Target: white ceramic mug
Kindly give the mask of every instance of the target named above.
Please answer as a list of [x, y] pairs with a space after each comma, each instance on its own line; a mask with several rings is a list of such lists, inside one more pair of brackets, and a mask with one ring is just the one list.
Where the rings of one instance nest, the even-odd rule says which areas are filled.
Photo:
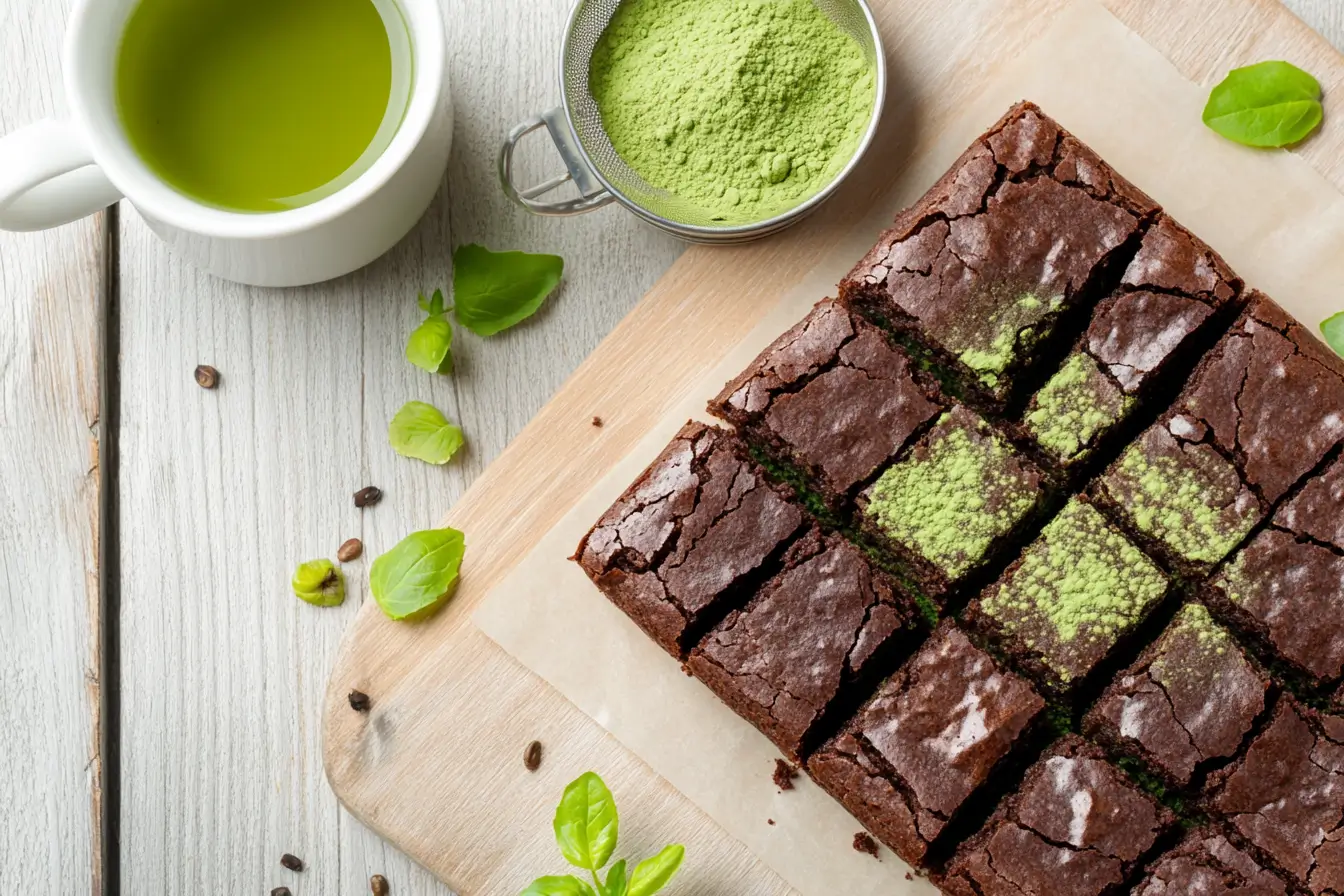
[[388, 251], [422, 216], [434, 196], [447, 163], [452, 133], [452, 110], [447, 77], [444, 23], [438, 0], [395, 0], [407, 23], [413, 59], [411, 93], [401, 125], [383, 153], [349, 185], [306, 206], [272, 213], [245, 213], [222, 210], [193, 200], [160, 180], [133, 151], [116, 110], [115, 93], [117, 57], [124, 28], [138, 0], [78, 0], [68, 28], [62, 65], [72, 120], [39, 122], [0, 139], [0, 230], [29, 231], [55, 227], [92, 214], [123, 197], [131, 201], [154, 232], [179, 254], [210, 272], [230, 280], [262, 286], [286, 286], [318, 282], [354, 271]]

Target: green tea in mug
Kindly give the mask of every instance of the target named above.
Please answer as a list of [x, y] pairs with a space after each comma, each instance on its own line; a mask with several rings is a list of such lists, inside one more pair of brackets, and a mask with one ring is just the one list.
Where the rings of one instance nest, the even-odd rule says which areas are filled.
[[271, 212], [302, 206], [334, 193], [364, 172], [392, 141], [409, 99], [412, 65], [408, 29], [393, 0], [141, 0], [128, 19], [117, 62], [116, 89], [118, 111], [132, 147], [155, 174], [183, 194], [208, 205], [236, 211]]

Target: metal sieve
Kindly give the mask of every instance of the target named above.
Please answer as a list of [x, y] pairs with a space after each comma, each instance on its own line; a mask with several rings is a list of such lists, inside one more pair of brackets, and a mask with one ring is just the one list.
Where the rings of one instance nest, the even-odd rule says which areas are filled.
[[[886, 88], [886, 63], [877, 26], [865, 0], [813, 0], [814, 5], [861, 46], [875, 72], [875, 101], [867, 127], [855, 153], [824, 188], [795, 207], [772, 218], [749, 224], [728, 224], [714, 221], [709, 211], [646, 182], [619, 157], [604, 130], [598, 109], [589, 89], [590, 56], [621, 0], [580, 0], [571, 12], [561, 50], [561, 105], [518, 124], [508, 135], [499, 155], [499, 170], [505, 193], [524, 208], [537, 215], [565, 216], [585, 213], [616, 202], [653, 225], [689, 241], [709, 243], [745, 242], [775, 233], [800, 220], [826, 200], [853, 169], [873, 139], [879, 121]], [[520, 188], [514, 181], [513, 155], [521, 138], [545, 127], [567, 171], [532, 187]], [[543, 197], [572, 181], [580, 194], [577, 198], [547, 201]]]

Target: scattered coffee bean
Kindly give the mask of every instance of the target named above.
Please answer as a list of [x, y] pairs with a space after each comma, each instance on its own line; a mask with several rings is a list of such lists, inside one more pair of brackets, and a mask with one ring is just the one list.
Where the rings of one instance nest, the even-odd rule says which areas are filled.
[[214, 367], [207, 365], [200, 365], [195, 368], [194, 375], [195, 379], [199, 386], [205, 389], [215, 389], [219, 381], [219, 373]]
[[341, 544], [336, 553], [337, 559], [341, 562], [349, 562], [359, 558], [361, 556], [363, 547], [361, 540], [356, 538], [351, 538]]
[[767, 821], [768, 825], [773, 826], [777, 823], [772, 819], [767, 819]]
[[378, 487], [370, 486], [357, 491], [354, 495], [354, 503], [357, 508], [364, 508], [378, 503], [382, 496], [382, 492]]
[[303, 870], [304, 866], [303, 862], [297, 857], [288, 853], [284, 853], [280, 860], [280, 864], [287, 869], [292, 871], [299, 872]]
[[348, 700], [352, 709], [359, 712], [368, 712], [370, 705], [370, 699], [367, 694], [354, 688], [348, 695]]
[[594, 416], [592, 419], [592, 426], [599, 428], [603, 426], [603, 419], [599, 416]]
[[275, 887], [271, 892], [271, 896], [292, 896], [290, 889], [285, 886]]
[[877, 844], [873, 838], [865, 832], [859, 832], [854, 835], [852, 846], [854, 850], [878, 858], [879, 852]]
[[543, 748], [539, 741], [533, 741], [527, 747], [524, 754], [524, 764], [526, 769], [531, 772], [537, 771], [541, 764]]
[[793, 780], [799, 775], [798, 770], [783, 759], [777, 759], [775, 769], [773, 773], [773, 781], [780, 790], [785, 791], [794, 789]]
[[380, 874], [375, 874], [370, 879], [370, 888], [373, 896], [388, 896], [389, 892], [389, 886], [388, 882], [384, 876]]

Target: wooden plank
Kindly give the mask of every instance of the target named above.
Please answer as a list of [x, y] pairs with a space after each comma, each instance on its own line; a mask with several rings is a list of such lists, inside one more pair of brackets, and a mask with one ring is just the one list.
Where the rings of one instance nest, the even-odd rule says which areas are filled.
[[[0, 479], [6, 496], [0, 509], [0, 688], [0, 891], [100, 892], [101, 871], [100, 644], [98, 546], [101, 329], [104, 304], [105, 218], [99, 217], [44, 234], [0, 234], [0, 445]], [[9, 0], [0, 6], [0, 135], [63, 110], [59, 55], [68, 2]]]
[[[469, 534], [469, 565], [453, 604], [422, 627], [391, 623], [366, 606], [356, 619], [332, 675], [324, 724], [328, 775], [341, 799], [355, 813], [452, 884], [471, 894], [515, 892], [528, 875], [556, 867], [547, 822], [556, 792], [577, 770], [600, 768], [635, 822], [683, 832], [700, 868], [714, 868], [713, 878], [742, 880], [735, 893], [785, 893], [788, 889], [590, 721], [485, 641], [468, 623], [472, 607], [600, 474], [627, 452], [674, 399], [667, 384], [686, 383], [721, 355], [768, 307], [779, 288], [810, 268], [848, 220], [848, 203], [862, 202], [897, 174], [898, 163], [863, 168], [866, 178], [849, 185], [813, 222], [762, 245], [732, 249], [693, 249], [683, 256], [454, 508], [448, 519]], [[899, 161], [938, 130], [939, 116], [958, 107], [998, 63], [1029, 39], [1035, 25], [1057, 5], [1053, 2], [887, 2], [876, 5], [895, 67], [887, 127], [872, 157]], [[1344, 76], [1344, 61], [1279, 5], [1261, 0], [1203, 0], [1175, 5], [1146, 0], [1111, 0], [1114, 11], [1161, 47], [1188, 77], [1207, 79], [1216, 71], [1268, 54], [1311, 61], [1327, 83]], [[1311, 145], [1310, 161], [1342, 188], [1344, 172], [1331, 163], [1344, 144], [1344, 128], [1332, 120]], [[518, 753], [533, 736], [548, 743], [548, 762], [536, 776], [520, 773]], [[351, 712], [342, 699], [350, 686], [372, 694], [375, 710], [367, 717]], [[691, 893], [709, 889], [693, 865], [683, 886]], [[634, 833], [635, 849], [652, 844], [647, 828]], [[608, 422], [599, 432], [587, 423], [594, 412]], [[487, 802], [492, 812], [472, 811]]]
[[[450, 39], [457, 120], [456, 143], [443, 194], [412, 237], [368, 270], [325, 286], [281, 292], [238, 288], [198, 274], [167, 254], [131, 209], [125, 209], [121, 247], [123, 368], [121, 457], [123, 718], [123, 892], [265, 893], [282, 882], [308, 893], [366, 893], [369, 874], [386, 874], [397, 894], [446, 892], [432, 877], [340, 810], [321, 772], [319, 716], [327, 671], [363, 597], [367, 561], [413, 529], [430, 526], [523, 426], [680, 252], [680, 244], [612, 212], [569, 221], [540, 222], [506, 203], [493, 172], [497, 142], [512, 124], [558, 100], [552, 46], [568, 10], [568, 0], [519, 5], [472, 0], [455, 4]], [[461, 242], [556, 252], [568, 259], [567, 284], [538, 320], [487, 342], [458, 332], [453, 377], [430, 377], [404, 362], [403, 340], [419, 319], [415, 293], [447, 285], [451, 246]], [[386, 421], [409, 399], [432, 401], [464, 427], [469, 445], [460, 458], [442, 470], [396, 456], [386, 444]], [[342, 609], [319, 610], [293, 599], [287, 583], [297, 561], [331, 555], [351, 535], [364, 539], [369, 556], [346, 566], [350, 595]], [[385, 490], [381, 504], [362, 513], [352, 507], [351, 492], [368, 483]], [[219, 391], [203, 392], [192, 381], [193, 366], [203, 361], [222, 372]], [[524, 176], [537, 176], [557, 164], [532, 144], [523, 156]], [[299, 879], [276, 864], [284, 850], [303, 857], [310, 868]], [[500, 59], [528, 60], [506, 76]]]

